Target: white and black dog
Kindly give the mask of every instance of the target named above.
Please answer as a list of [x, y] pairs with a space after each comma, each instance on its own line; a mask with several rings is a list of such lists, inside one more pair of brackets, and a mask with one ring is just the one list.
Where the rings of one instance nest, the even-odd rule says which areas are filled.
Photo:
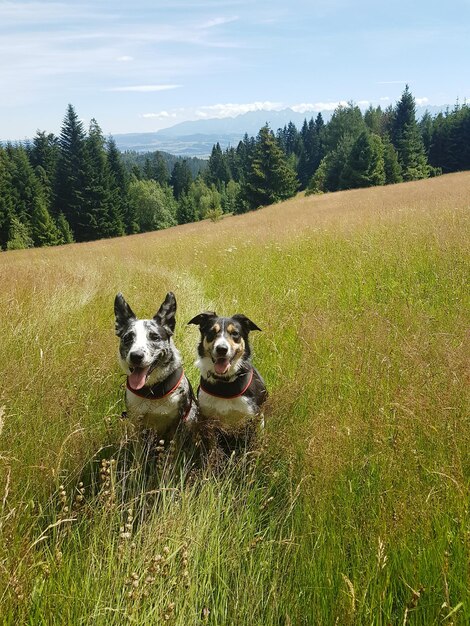
[[199, 359], [195, 362], [201, 374], [198, 396], [200, 421], [212, 424], [215, 429], [231, 435], [241, 433], [251, 424], [263, 424], [262, 405], [267, 398], [266, 386], [260, 374], [253, 366], [250, 359], [251, 353], [248, 336], [250, 331], [260, 331], [260, 328], [244, 315], [238, 314], [229, 317], [220, 317], [214, 312], [202, 312], [187, 323], [198, 325], [201, 333], [201, 338], [198, 347]]
[[175, 327], [176, 301], [174, 294], [169, 292], [157, 313], [150, 319], [138, 319], [120, 292], [116, 295], [114, 306], [116, 335], [120, 338], [119, 353], [120, 365], [127, 375], [126, 394], [127, 415], [137, 427], [154, 431], [168, 440], [172, 438], [181, 423], [195, 420], [196, 404], [190, 383], [184, 373], [181, 356], [172, 339]]

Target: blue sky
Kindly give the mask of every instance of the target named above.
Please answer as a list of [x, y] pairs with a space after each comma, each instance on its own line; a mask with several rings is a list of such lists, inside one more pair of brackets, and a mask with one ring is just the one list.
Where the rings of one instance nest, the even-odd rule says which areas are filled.
[[250, 110], [291, 107], [299, 111], [333, 108], [338, 102], [350, 100], [386, 105], [398, 99], [407, 81], [419, 103], [442, 104], [470, 98], [470, 0], [427, 1], [381, 0], [257, 0], [140, 0], [113, 2], [108, 0], [55, 2], [47, 1], [0, 0], [0, 139], [18, 139], [34, 135], [37, 129], [58, 132], [68, 103], [72, 103], [83, 120], [95, 117], [105, 133], [154, 131], [188, 119], [231, 116]]

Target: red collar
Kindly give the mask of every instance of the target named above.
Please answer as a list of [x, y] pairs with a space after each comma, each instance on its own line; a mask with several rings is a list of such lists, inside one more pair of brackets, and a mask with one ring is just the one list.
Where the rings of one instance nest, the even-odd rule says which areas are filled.
[[206, 393], [214, 397], [226, 399], [233, 399], [242, 396], [252, 384], [254, 372], [253, 367], [249, 371], [239, 376], [232, 382], [218, 381], [214, 383], [210, 383], [201, 377], [200, 382], [199, 389], [201, 389]]

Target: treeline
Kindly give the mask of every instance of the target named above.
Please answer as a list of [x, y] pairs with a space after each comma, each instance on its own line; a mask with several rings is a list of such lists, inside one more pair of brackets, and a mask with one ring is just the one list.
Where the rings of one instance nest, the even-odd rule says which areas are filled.
[[176, 158], [170, 163], [167, 155], [157, 152], [145, 155], [121, 154], [112, 138], [105, 139], [97, 122], [92, 120], [86, 132], [73, 107], [69, 104], [59, 137], [39, 131], [30, 144], [0, 146], [0, 248], [13, 249], [86, 241], [160, 229], [209, 217], [214, 220], [226, 213], [241, 213], [291, 197], [304, 188], [308, 194], [408, 181], [470, 168], [470, 108], [466, 103], [433, 118], [428, 112], [418, 121], [415, 114], [415, 101], [407, 86], [400, 101], [384, 110], [372, 106], [364, 113], [353, 103], [336, 109], [330, 121], [325, 125], [321, 114], [305, 122], [299, 131], [292, 122], [274, 134], [266, 124], [255, 138], [246, 136], [237, 146], [222, 150], [218, 142], [213, 148], [210, 158], [202, 170], [200, 160]]

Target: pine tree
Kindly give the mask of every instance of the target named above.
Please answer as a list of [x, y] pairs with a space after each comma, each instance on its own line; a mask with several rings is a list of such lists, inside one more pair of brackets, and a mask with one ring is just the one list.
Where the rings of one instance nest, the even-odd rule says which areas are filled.
[[84, 196], [86, 184], [87, 160], [85, 141], [85, 132], [82, 124], [72, 105], [69, 103], [59, 139], [59, 155], [55, 185], [55, 215], [63, 213], [74, 234], [74, 238], [78, 241], [88, 240], [96, 230], [93, 222], [90, 226], [89, 219], [83, 213], [87, 210], [84, 206]]
[[382, 123], [383, 113], [381, 107], [373, 107], [373, 105], [370, 105], [364, 114], [364, 120], [365, 124], [369, 130], [373, 133], [377, 135], [382, 135], [383, 131], [383, 127]]
[[361, 110], [354, 103], [349, 103], [348, 106], [341, 105], [336, 108], [330, 121], [327, 125], [325, 131], [325, 141], [327, 153], [337, 149], [340, 143], [345, 143], [344, 139], [349, 138], [346, 142], [352, 144], [366, 127], [364, 121]]
[[113, 201], [111, 190], [111, 175], [104, 146], [105, 142], [101, 129], [95, 119], [91, 119], [88, 136], [85, 142], [86, 162], [86, 187], [84, 193], [84, 205], [82, 213], [82, 230], [87, 233], [85, 238], [92, 240], [104, 237], [111, 237], [125, 234], [121, 215], [118, 208]]
[[147, 180], [154, 180], [163, 186], [169, 183], [169, 177], [167, 164], [161, 152], [157, 151], [146, 156], [143, 172], [143, 178]]
[[397, 151], [399, 162], [402, 168], [402, 173], [404, 181], [427, 178], [430, 172], [426, 157], [423, 143], [415, 115], [415, 102], [407, 84], [400, 100], [395, 107], [392, 129], [392, 141]]
[[207, 168], [204, 176], [206, 183], [210, 185], [215, 184], [220, 191], [222, 184], [226, 184], [230, 179], [230, 172], [225, 158], [220, 146], [219, 142], [217, 142], [212, 149]]
[[13, 205], [11, 179], [10, 164], [8, 156], [5, 150], [0, 145], [0, 250], [5, 249], [10, 237], [11, 221], [13, 213]]
[[8, 250], [15, 250], [33, 247], [34, 243], [30, 235], [28, 226], [23, 223], [17, 216], [13, 215], [11, 218], [9, 238], [6, 246]]
[[71, 229], [63, 213], [61, 213], [57, 216], [56, 223], [59, 234], [59, 244], [68, 244], [74, 242], [73, 234]]
[[30, 163], [25, 149], [19, 146], [11, 150], [11, 183], [13, 191], [13, 207], [15, 215], [27, 231], [30, 238], [35, 246], [56, 245], [59, 240], [59, 234], [55, 223], [47, 209], [46, 201], [44, 197], [43, 191]]
[[399, 163], [397, 153], [393, 145], [389, 139], [386, 136], [383, 141], [384, 149], [384, 162], [385, 184], [394, 184], [400, 182], [402, 182], [401, 167]]
[[282, 150], [267, 124], [259, 132], [246, 180], [243, 185], [243, 194], [249, 208], [255, 208], [289, 198], [295, 194], [299, 184], [295, 173], [288, 163], [286, 155]]
[[47, 134], [43, 131], [38, 131], [33, 140], [33, 144], [29, 154], [29, 159], [43, 190], [43, 194], [49, 211], [53, 211], [54, 191], [54, 183], [56, 176], [56, 171], [59, 154], [58, 139], [51, 133]]
[[180, 159], [175, 162], [172, 173], [170, 183], [173, 188], [173, 194], [178, 201], [182, 194], [187, 193], [193, 179], [191, 172], [186, 159]]
[[425, 151], [426, 157], [428, 157], [431, 145], [433, 130], [433, 120], [431, 114], [426, 110], [419, 123], [419, 127]]
[[127, 173], [122, 162], [121, 155], [117, 148], [115, 140], [111, 137], [107, 141], [107, 160], [110, 176], [109, 182], [111, 198], [111, 202], [117, 213], [121, 218], [123, 223], [124, 229], [127, 234], [132, 234], [138, 232], [138, 227], [134, 210], [128, 198], [128, 192], [129, 182]]
[[368, 187], [378, 185], [383, 185], [385, 182], [384, 159], [384, 149], [380, 136], [367, 130], [362, 132], [351, 147], [345, 166], [341, 175], [340, 186], [343, 189]]
[[177, 205], [176, 214], [177, 224], [184, 224], [193, 222], [197, 221], [196, 212], [193, 200], [189, 193], [183, 193], [180, 197]]
[[318, 167], [323, 157], [321, 142], [321, 131], [323, 120], [320, 115], [318, 126], [312, 118], [308, 123], [305, 119], [301, 132], [301, 148], [298, 165], [298, 175], [300, 182], [301, 188], [305, 188], [314, 173]]

